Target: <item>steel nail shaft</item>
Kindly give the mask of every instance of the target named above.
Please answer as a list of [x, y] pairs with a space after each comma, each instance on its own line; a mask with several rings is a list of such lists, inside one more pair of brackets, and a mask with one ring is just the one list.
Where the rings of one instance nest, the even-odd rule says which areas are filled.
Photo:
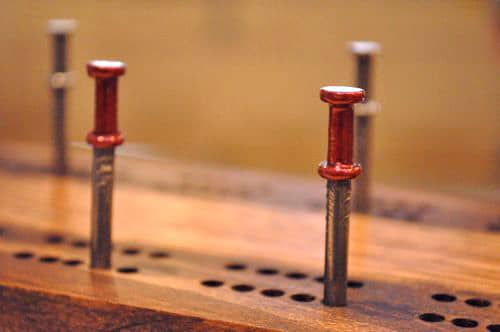
[[355, 113], [355, 156], [363, 166], [363, 175], [358, 179], [353, 187], [353, 211], [363, 213], [369, 213], [371, 209], [371, 175], [372, 171], [371, 156], [373, 132], [373, 117], [377, 110], [377, 103], [371, 102], [372, 88], [372, 71], [374, 55], [380, 53], [380, 45], [372, 41], [355, 41], [349, 43], [349, 47], [356, 60], [357, 79], [356, 86], [365, 90], [365, 99], [363, 104], [358, 107]]
[[76, 27], [76, 21], [69, 19], [56, 19], [48, 21], [48, 33], [52, 36], [53, 44], [53, 72], [49, 80], [52, 91], [52, 118], [53, 160], [53, 166], [54, 172], [59, 175], [63, 175], [67, 173], [66, 139], [65, 125], [66, 111], [66, 90], [69, 85], [69, 74], [67, 71], [67, 47], [69, 36]]

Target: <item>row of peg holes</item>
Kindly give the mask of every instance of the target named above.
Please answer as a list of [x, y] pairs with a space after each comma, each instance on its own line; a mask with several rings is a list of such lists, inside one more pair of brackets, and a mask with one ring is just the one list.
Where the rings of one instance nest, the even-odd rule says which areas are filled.
[[[455, 318], [451, 320], [452, 324], [459, 327], [468, 328], [474, 328], [480, 324], [475, 320], [467, 318]], [[475, 298], [465, 299], [464, 303], [470, 306], [479, 308], [483, 308], [491, 306], [491, 302], [486, 299]], [[418, 316], [422, 321], [433, 323], [445, 321], [445, 316], [435, 313], [425, 313]], [[436, 301], [441, 302], [454, 302], [458, 299], [455, 295], [442, 293], [432, 294], [431, 298]], [[493, 332], [500, 332], [500, 324], [491, 324], [486, 327], [488, 331]]]
[[[57, 234], [53, 234], [46, 237], [46, 242], [52, 244], [62, 244], [65, 240], [63, 236]], [[141, 254], [141, 249], [134, 247], [128, 247], [121, 250], [121, 253], [124, 255], [133, 256]], [[163, 251], [153, 251], [149, 253], [149, 257], [155, 259], [166, 258], [170, 257], [170, 253]], [[117, 272], [129, 274], [138, 273], [139, 269], [137, 267], [129, 266], [116, 268]], [[70, 241], [70, 245], [76, 248], [86, 248], [89, 246], [87, 241], [79, 239], [79, 240]]]
[[[313, 295], [305, 293], [298, 293], [290, 296], [291, 299], [298, 302], [311, 302], [317, 298]], [[263, 296], [270, 297], [280, 297], [286, 294], [284, 291], [279, 289], [265, 289], [260, 291]], [[231, 289], [238, 292], [249, 292], [255, 290], [254, 286], [246, 284], [238, 284], [231, 286]], [[257, 273], [266, 276], [278, 275], [281, 272], [275, 268], [260, 268], [256, 270]], [[224, 265], [226, 269], [234, 271], [242, 271], [247, 269], [247, 265], [240, 263], [231, 263]], [[300, 272], [289, 272], [283, 275], [290, 279], [300, 280], [308, 278], [307, 274]], [[223, 286], [225, 282], [218, 280], [204, 280], [200, 283], [206, 287], [210, 287], [214, 288]], [[359, 288], [363, 287], [363, 283], [358, 281], [348, 281], [348, 288]], [[321, 284], [324, 277], [320, 276], [313, 279]]]
[[[83, 261], [76, 259], [67, 259], [63, 260], [54, 256], [40, 256], [38, 260], [43, 263], [53, 263], [61, 261], [62, 265], [73, 266], [81, 265]], [[466, 318], [455, 318], [450, 321], [456, 326], [467, 328], [473, 328], [478, 326], [478, 322], [474, 320]], [[445, 320], [445, 316], [434, 313], [424, 313], [419, 316], [420, 319], [427, 322], [441, 322]], [[487, 307], [491, 305], [491, 301], [483, 299], [471, 298], [463, 302], [474, 307]], [[443, 293], [431, 295], [433, 299], [440, 302], [453, 302], [457, 300], [456, 296]], [[315, 296], [303, 293], [290, 295], [294, 301], [303, 302], [310, 302], [315, 300]], [[260, 292], [263, 296], [272, 297], [280, 297], [286, 293], [279, 289], [265, 289]], [[249, 292], [255, 290], [255, 286], [244, 284], [238, 284], [231, 287], [234, 291], [243, 292]], [[59, 244], [64, 242], [64, 237], [54, 234], [46, 237], [46, 242], [53, 244]], [[271, 268], [260, 268], [255, 271], [262, 275], [276, 275], [280, 273], [279, 270]], [[223, 286], [224, 282], [217, 280], [204, 280], [201, 284], [207, 287], [218, 287]], [[238, 263], [226, 264], [226, 269], [235, 271], [248, 269], [246, 265]], [[300, 272], [290, 272], [285, 274], [285, 277], [292, 279], [305, 279], [309, 276]], [[127, 255], [137, 255], [141, 253], [140, 249], [132, 247], [122, 249], [122, 254]], [[34, 254], [30, 252], [19, 252], [13, 255], [18, 259], [30, 259], [34, 257]], [[70, 245], [77, 248], [84, 248], [88, 247], [87, 241], [83, 240], [73, 240]], [[148, 254], [152, 258], [163, 258], [170, 257], [168, 253], [161, 251], [155, 251]], [[135, 267], [121, 267], [116, 270], [121, 273], [136, 273], [140, 270]], [[362, 282], [349, 280], [348, 287], [353, 288], [360, 288], [364, 286]], [[487, 326], [488, 331], [493, 332], [500, 332], [500, 324], [492, 324]], [[313, 278], [318, 282], [323, 282], [323, 276]], [[0, 236], [4, 235], [5, 230], [0, 227]]]

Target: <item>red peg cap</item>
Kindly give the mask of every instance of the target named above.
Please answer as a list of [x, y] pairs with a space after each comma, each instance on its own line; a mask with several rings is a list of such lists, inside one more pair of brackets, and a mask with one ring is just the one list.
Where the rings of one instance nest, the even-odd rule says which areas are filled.
[[87, 69], [88, 75], [96, 79], [95, 96], [95, 129], [87, 135], [87, 142], [97, 148], [110, 148], [122, 144], [124, 140], [122, 134], [118, 131], [117, 124], [117, 88], [118, 82], [117, 78], [125, 73], [126, 67], [124, 63], [117, 61], [95, 60], [87, 63]]
[[365, 94], [364, 90], [358, 88], [339, 86], [329, 86], [321, 88], [320, 93], [320, 99], [330, 105], [329, 134], [328, 149], [327, 160], [322, 162], [319, 166], [318, 171], [319, 175], [328, 180], [347, 180], [352, 179], [361, 174], [361, 166], [357, 163], [353, 163], [353, 119], [354, 113], [353, 108], [353, 104], [363, 101]]

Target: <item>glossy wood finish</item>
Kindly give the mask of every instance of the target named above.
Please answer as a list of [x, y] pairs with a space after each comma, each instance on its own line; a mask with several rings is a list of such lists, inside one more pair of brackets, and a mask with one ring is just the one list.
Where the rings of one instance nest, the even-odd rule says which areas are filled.
[[[143, 165], [141, 171], [151, 182], [118, 181], [116, 190], [114, 270], [107, 272], [90, 272], [86, 266], [89, 248], [82, 248], [88, 238], [89, 187], [86, 180], [76, 177], [56, 178], [35, 169], [0, 169], [0, 265], [0, 299], [2, 306], [0, 325], [23, 331], [34, 324], [41, 326], [58, 326], [62, 329], [145, 330], [152, 329], [195, 330], [199, 329], [316, 331], [321, 330], [383, 331], [459, 331], [452, 321], [461, 317], [478, 322], [477, 331], [485, 331], [487, 325], [498, 324], [500, 296], [499, 266], [500, 234], [408, 223], [357, 215], [352, 216], [350, 267], [352, 282], [349, 289], [350, 305], [346, 308], [327, 308], [321, 304], [321, 284], [314, 279], [321, 274], [323, 258], [323, 211], [301, 210], [282, 205], [270, 205], [229, 196], [214, 198], [165, 191], [160, 185], [167, 175], [161, 163], [135, 160], [130, 164]], [[443, 315], [445, 321], [430, 323], [418, 318], [425, 313]], [[482, 308], [464, 303], [476, 298], [490, 301], [490, 305]], [[443, 293], [455, 298], [450, 302], [439, 302], [431, 296]], [[285, 292], [282, 296], [264, 296], [262, 292], [276, 289]], [[223, 281], [221, 287], [205, 287], [202, 281]], [[119, 160], [119, 169], [127, 172], [129, 161]], [[23, 259], [14, 255], [30, 251], [34, 256]], [[74, 266], [65, 263], [81, 259], [81, 264]]]
[[[170, 159], [158, 159], [147, 148], [130, 144], [121, 148], [118, 157], [119, 171], [116, 175], [118, 181], [141, 187], [150, 187], [163, 192], [214, 199], [235, 199], [249, 201], [270, 206], [302, 211], [324, 212], [324, 181], [318, 177], [308, 179], [202, 164], [193, 164]], [[409, 190], [377, 184], [373, 189], [374, 195], [373, 215], [409, 223], [496, 232], [500, 231], [500, 201], [489, 199], [476, 199], [423, 191]], [[14, 143], [0, 145], [0, 168], [16, 172], [37, 173], [50, 173], [50, 151], [43, 146]], [[91, 157], [90, 149], [73, 148], [68, 151], [73, 162], [71, 176], [80, 178], [89, 176]]]

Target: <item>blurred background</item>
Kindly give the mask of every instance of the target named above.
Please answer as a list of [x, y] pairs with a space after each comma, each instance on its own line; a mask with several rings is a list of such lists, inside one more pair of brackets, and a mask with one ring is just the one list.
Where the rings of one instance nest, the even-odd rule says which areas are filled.
[[382, 53], [376, 57], [372, 97], [383, 105], [375, 123], [373, 176], [376, 183], [472, 196], [499, 197], [500, 193], [500, 62], [498, 4], [494, 1], [451, 0], [447, 1], [153, 1], [89, 1], [3, 1], [0, 13], [0, 140], [50, 143], [50, 90], [47, 82], [51, 72], [52, 46], [47, 30], [47, 20], [55, 18], [74, 18], [80, 23], [69, 41], [69, 65], [77, 80], [68, 97], [68, 135], [72, 141], [83, 141], [93, 122], [93, 81], [85, 75], [85, 62], [97, 58], [122, 60], [128, 64], [128, 72], [120, 81], [119, 103], [120, 125], [129, 143], [146, 144], [163, 156], [198, 163], [209, 163], [316, 178], [316, 165], [326, 155], [328, 108], [318, 99], [319, 87], [326, 85], [352, 85], [355, 78], [355, 64], [345, 45], [350, 40], [375, 40], [382, 44]]

